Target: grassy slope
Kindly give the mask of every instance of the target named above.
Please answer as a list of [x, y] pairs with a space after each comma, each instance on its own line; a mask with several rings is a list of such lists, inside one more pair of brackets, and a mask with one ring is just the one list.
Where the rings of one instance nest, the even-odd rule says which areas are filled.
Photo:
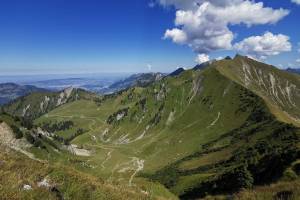
[[[211, 167], [231, 159], [237, 150], [244, 150], [240, 147], [253, 140], [252, 146], [260, 138], [264, 139], [273, 134], [273, 126], [280, 128], [281, 124], [277, 122], [268, 114], [268, 110], [260, 99], [253, 94], [229, 79], [223, 76], [212, 67], [204, 71], [186, 71], [178, 77], [169, 77], [146, 88], [133, 88], [104, 99], [101, 104], [90, 101], [78, 101], [64, 105], [36, 120], [36, 124], [44, 122], [52, 123], [57, 120], [72, 120], [75, 124], [75, 128], [85, 128], [88, 132], [76, 138], [73, 143], [92, 151], [92, 156], [88, 158], [80, 158], [83, 162], [87, 161], [94, 168], [88, 168], [72, 165], [82, 170], [96, 176], [127, 184], [134, 184], [144, 187], [149, 191], [148, 182], [143, 178], [137, 177], [139, 166], [143, 163], [142, 172], [145, 176], [163, 183], [177, 195], [193, 194], [193, 188], [199, 188], [199, 184], [206, 181], [214, 180], [224, 172], [219, 168]], [[252, 115], [256, 109], [265, 113], [266, 119], [259, 119], [260, 113], [256, 117]], [[245, 161], [230, 162], [231, 167], [238, 166]], [[174, 171], [179, 175], [174, 177], [168, 173]], [[251, 116], [260, 121], [251, 121]], [[246, 137], [240, 137], [244, 134], [251, 134]], [[111, 119], [109, 124], [107, 119]], [[229, 170], [230, 168], [222, 167]]]
[[[201, 149], [201, 145], [218, 138], [221, 135], [231, 130], [240, 126], [247, 117], [249, 113], [234, 113], [238, 108], [238, 92], [236, 89], [237, 85], [218, 74], [215, 70], [211, 70], [204, 73], [189, 71], [178, 78], [169, 78], [146, 89], [137, 88], [133, 90], [126, 91], [112, 100], [108, 100], [98, 107], [95, 103], [86, 101], [80, 101], [65, 105], [53, 111], [39, 119], [35, 122], [40, 123], [44, 121], [72, 119], [77, 127], [82, 127], [92, 131], [77, 138], [74, 142], [90, 148], [104, 147], [122, 149], [115, 152], [119, 157], [114, 161], [114, 158], [106, 164], [115, 166], [117, 161], [122, 158], [126, 160], [131, 156], [141, 157], [145, 162], [145, 169], [150, 171], [159, 169], [167, 164], [192, 153], [196, 150]], [[130, 107], [127, 116], [123, 119], [110, 125], [106, 123], [106, 119], [114, 112], [124, 107]], [[136, 105], [136, 102], [146, 97], [145, 111], [142, 110], [140, 104]], [[193, 86], [193, 80], [196, 86], [197, 79], [199, 82], [198, 89], [199, 94], [194, 95]], [[128, 143], [120, 144], [119, 139], [127, 134]], [[99, 163], [99, 158], [104, 157], [108, 150], [102, 151], [95, 161]], [[160, 122], [155, 125], [151, 122], [156, 116], [160, 116]], [[157, 101], [156, 97], [160, 91], [166, 97]], [[173, 119], [167, 126], [168, 119], [172, 110], [174, 114]], [[146, 132], [142, 139], [138, 140], [148, 125], [150, 127]], [[104, 137], [102, 134], [107, 127], [109, 132]], [[98, 140], [94, 142], [91, 136], [95, 136]], [[102, 141], [109, 139], [107, 143]], [[160, 89], [164, 83], [165, 87]], [[133, 95], [132, 99], [127, 97]], [[161, 111], [159, 109], [164, 105]], [[211, 125], [215, 120], [215, 124]], [[174, 151], [176, 156], [174, 159]]]
[[31, 119], [35, 119], [65, 103], [66, 103], [81, 99], [89, 99], [96, 98], [96, 95], [80, 89], [74, 89], [70, 90], [70, 88], [60, 92], [40, 92], [32, 93], [26, 96], [18, 98], [8, 104], [3, 106], [3, 110], [8, 113], [16, 116], [23, 117]]
[[240, 56], [236, 56], [233, 60], [223, 60], [219, 61], [214, 64], [217, 68], [220, 73], [249, 89], [264, 99], [269, 108], [276, 117], [283, 122], [292, 123], [297, 126], [300, 126], [300, 76], [295, 74], [280, 70], [272, 66], [253, 60], [249, 58]]
[[[57, 165], [51, 165], [31, 160], [16, 152], [11, 151], [0, 146], [1, 151], [0, 156], [0, 193], [1, 199], [11, 199], [9, 200], [18, 199], [119, 199], [148, 199], [150, 197], [140, 191], [124, 186], [117, 186], [103, 181], [99, 179], [75, 170], [69, 167]], [[48, 188], [38, 186], [38, 182], [42, 181], [46, 177], [51, 186]], [[29, 185], [33, 188], [30, 190], [24, 190], [23, 185]]]

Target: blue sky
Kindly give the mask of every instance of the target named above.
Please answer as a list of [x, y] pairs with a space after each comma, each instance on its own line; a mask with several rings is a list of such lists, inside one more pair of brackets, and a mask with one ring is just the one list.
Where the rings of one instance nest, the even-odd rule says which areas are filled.
[[[163, 38], [167, 29], [180, 28], [185, 25], [174, 26], [175, 12], [179, 10], [189, 11], [189, 8], [175, 6], [176, 0], [171, 0], [169, 5], [164, 5], [158, 0], [154, 2], [150, 0], [112, 0], [106, 1], [90, 0], [2, 0], [0, 8], [0, 69], [2, 75], [9, 74], [88, 73], [115, 72], [148, 72], [151, 65], [151, 71], [169, 72], [179, 67], [190, 67], [196, 64], [195, 59], [197, 55], [204, 53], [212, 59], [229, 55], [233, 56], [237, 50], [217, 48], [206, 52], [199, 51], [189, 47], [188, 40], [181, 44], [172, 42], [172, 38]], [[300, 16], [300, 6], [287, 0], [264, 1], [264, 6], [275, 10], [281, 8], [288, 10], [289, 14], [283, 17], [274, 24], [269, 23], [247, 26], [242, 23], [228, 26], [234, 37], [232, 44], [240, 42], [246, 38], [253, 36], [262, 36], [267, 30], [276, 36], [282, 34], [289, 37], [288, 42], [292, 45], [292, 49], [283, 51], [277, 55], [264, 57], [265, 62], [284, 67], [298, 67], [296, 60], [300, 58], [299, 48], [300, 36], [299, 22]]]

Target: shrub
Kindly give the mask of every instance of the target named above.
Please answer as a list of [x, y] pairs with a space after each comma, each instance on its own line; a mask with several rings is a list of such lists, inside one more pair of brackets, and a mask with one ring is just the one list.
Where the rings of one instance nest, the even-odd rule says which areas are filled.
[[35, 139], [30, 133], [26, 133], [28, 134], [25, 134], [25, 138], [30, 144], [34, 144], [35, 140]]
[[244, 166], [240, 168], [239, 168], [235, 171], [237, 178], [237, 187], [241, 189], [242, 188], [251, 188], [253, 184], [254, 180], [251, 173], [249, 172], [245, 166]]
[[45, 130], [49, 132], [55, 132], [67, 130], [74, 126], [74, 125], [73, 121], [62, 121], [55, 123], [51, 124], [47, 123], [43, 123], [41, 126], [43, 130]]
[[298, 163], [294, 165], [293, 168], [293, 169], [297, 175], [300, 175], [300, 163]]
[[293, 170], [289, 169], [288, 169], [284, 172], [283, 177], [283, 179], [287, 181], [289, 181], [296, 180], [298, 176], [296, 174]]
[[23, 137], [23, 133], [22, 132], [17, 126], [13, 125], [11, 127], [15, 136], [16, 139], [19, 139]]
[[23, 118], [22, 120], [21, 118], [21, 125], [29, 130], [31, 130], [33, 128], [33, 124], [31, 120]]

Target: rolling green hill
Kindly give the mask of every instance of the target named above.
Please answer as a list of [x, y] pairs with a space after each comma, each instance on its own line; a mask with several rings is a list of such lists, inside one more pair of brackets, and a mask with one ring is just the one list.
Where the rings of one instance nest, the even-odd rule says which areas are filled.
[[[168, 76], [146, 87], [133, 87], [99, 99], [84, 98], [70, 101], [46, 112], [41, 116], [35, 119], [31, 135], [37, 135], [43, 145], [33, 146], [27, 149], [37, 159], [45, 161], [53, 165], [62, 165], [114, 184], [133, 188], [146, 194], [147, 198], [159, 198], [176, 199], [175, 195], [183, 199], [205, 198], [211, 195], [223, 198], [231, 197], [235, 198], [251, 196], [254, 190], [260, 199], [273, 199], [287, 193], [291, 196], [297, 196], [299, 188], [299, 129], [296, 125], [299, 113], [298, 86], [299, 77], [238, 55], [233, 61], [229, 59], [213, 62], [204, 68], [183, 71], [176, 76]], [[276, 183], [271, 193], [260, 186]], [[284, 185], [283, 190], [277, 185]], [[293, 181], [295, 188], [290, 186]], [[12, 103], [11, 108], [17, 107]], [[263, 75], [256, 77], [256, 73]], [[22, 105], [29, 105], [29, 101]]]
[[72, 88], [68, 88], [60, 92], [37, 92], [29, 94], [30, 95], [20, 97], [6, 105], [2, 107], [4, 111], [12, 115], [22, 117], [29, 119], [34, 119], [66, 103], [81, 99], [87, 99], [98, 98], [95, 94], [85, 91], [81, 89]]

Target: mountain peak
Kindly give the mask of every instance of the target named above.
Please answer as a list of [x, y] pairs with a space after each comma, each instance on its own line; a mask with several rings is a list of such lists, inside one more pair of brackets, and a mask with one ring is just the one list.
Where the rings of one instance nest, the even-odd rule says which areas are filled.
[[287, 68], [286, 71], [291, 73], [300, 74], [300, 68]]
[[222, 61], [217, 64], [217, 68], [222, 74], [231, 79], [264, 98], [275, 116], [279, 119], [285, 122], [300, 126], [300, 102], [299, 104], [300, 95], [297, 88], [299, 88], [300, 84], [300, 80], [292, 74], [279, 69], [273, 66], [251, 58], [237, 54], [233, 60]]
[[185, 71], [185, 69], [181, 67], [181, 68], [176, 69], [176, 70], [168, 75], [169, 76], [173, 77], [176, 76], [180, 75], [181, 73]]
[[236, 54], [234, 58], [234, 59], [241, 58], [247, 58], [247, 57], [240, 54]]

